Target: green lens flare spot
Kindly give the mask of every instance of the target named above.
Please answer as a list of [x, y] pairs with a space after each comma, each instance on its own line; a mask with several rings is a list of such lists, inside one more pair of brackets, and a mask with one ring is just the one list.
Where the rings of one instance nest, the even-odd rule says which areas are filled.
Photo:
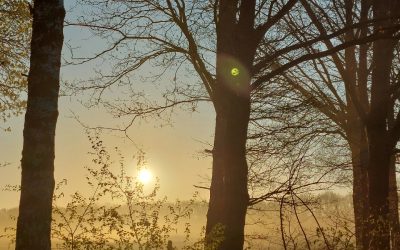
[[231, 71], [231, 75], [235, 77], [239, 75], [240, 73], [239, 69], [235, 67], [236, 68], [232, 68]]

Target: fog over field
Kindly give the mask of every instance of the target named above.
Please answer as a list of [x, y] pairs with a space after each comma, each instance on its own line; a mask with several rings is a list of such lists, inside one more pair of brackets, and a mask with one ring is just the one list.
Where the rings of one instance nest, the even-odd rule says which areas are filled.
[[[350, 195], [342, 196], [331, 192], [327, 192], [314, 197], [313, 202], [310, 206], [314, 215], [304, 207], [299, 206], [297, 210], [298, 216], [302, 226], [308, 238], [312, 243], [314, 249], [325, 249], [323, 238], [319, 232], [316, 220], [324, 231], [328, 240], [332, 245], [333, 249], [353, 249], [355, 242], [353, 233], [354, 223], [352, 220], [352, 204]], [[246, 233], [246, 245], [252, 249], [261, 250], [277, 250], [284, 249], [282, 244], [281, 225], [279, 207], [279, 203], [273, 202], [269, 202], [260, 204], [249, 210], [247, 218]], [[184, 231], [187, 223], [190, 223], [190, 236], [191, 244], [200, 239], [203, 232], [207, 210], [207, 203], [197, 201], [191, 205], [193, 212], [190, 217], [180, 221], [176, 227], [177, 231], [171, 233], [169, 238], [178, 249], [183, 248], [186, 235]], [[285, 231], [285, 237], [293, 241], [293, 245], [288, 245], [292, 248], [302, 249], [306, 247], [303, 235], [295, 214], [288, 208], [283, 208], [283, 227]], [[15, 219], [18, 214], [17, 208], [0, 210], [0, 228], [3, 235], [8, 234], [11, 238], [12, 230], [4, 233], [3, 229], [8, 228], [15, 228]], [[2, 238], [0, 241], [0, 250], [13, 249], [12, 239]], [[174, 204], [168, 203], [163, 206], [160, 210], [160, 218], [166, 215], [170, 212], [168, 206]], [[53, 249], [69, 249], [64, 247], [59, 239], [54, 239], [55, 244]], [[128, 208], [124, 206], [119, 208], [119, 212], [126, 213]], [[78, 213], [84, 213], [84, 208], [77, 208]], [[61, 221], [59, 215], [55, 215], [55, 221]]]

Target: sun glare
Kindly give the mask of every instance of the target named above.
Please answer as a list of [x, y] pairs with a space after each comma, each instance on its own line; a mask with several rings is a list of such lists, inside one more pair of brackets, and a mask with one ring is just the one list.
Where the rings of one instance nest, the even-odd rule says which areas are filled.
[[139, 182], [143, 183], [141, 184], [146, 184], [150, 182], [152, 180], [152, 176], [153, 177], [151, 172], [147, 169], [141, 169], [139, 172], [137, 177], [138, 177]]

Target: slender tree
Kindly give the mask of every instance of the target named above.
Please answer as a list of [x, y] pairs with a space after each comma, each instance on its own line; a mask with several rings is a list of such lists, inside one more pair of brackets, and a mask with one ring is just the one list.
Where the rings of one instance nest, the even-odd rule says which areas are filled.
[[58, 113], [59, 77], [61, 61], [61, 53], [63, 42], [63, 24], [65, 12], [62, 0], [35, 0], [33, 4], [33, 18], [30, 65], [28, 80], [28, 98], [24, 129], [24, 139], [21, 164], [22, 168], [21, 191], [19, 213], [17, 224], [16, 250], [47, 250], [51, 250], [50, 232], [52, 203], [54, 184], [55, 130]]

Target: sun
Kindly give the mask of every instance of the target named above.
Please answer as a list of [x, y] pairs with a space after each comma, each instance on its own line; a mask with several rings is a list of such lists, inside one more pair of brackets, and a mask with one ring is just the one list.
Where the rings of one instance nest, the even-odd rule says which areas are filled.
[[142, 184], [146, 184], [148, 183], [152, 180], [153, 176], [150, 170], [146, 169], [141, 169], [138, 173], [137, 177], [140, 183], [141, 182]]

